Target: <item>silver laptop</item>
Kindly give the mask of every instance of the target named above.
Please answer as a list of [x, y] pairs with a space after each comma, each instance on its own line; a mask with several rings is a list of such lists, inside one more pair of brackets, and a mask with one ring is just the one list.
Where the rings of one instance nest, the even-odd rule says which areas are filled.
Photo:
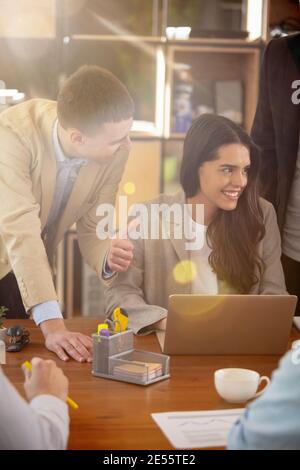
[[170, 295], [166, 329], [166, 333], [158, 332], [158, 337], [163, 352], [167, 354], [194, 355], [281, 355], [286, 351], [290, 334], [297, 301], [297, 297], [288, 295], [219, 295], [215, 296], [199, 295], [182, 295]]

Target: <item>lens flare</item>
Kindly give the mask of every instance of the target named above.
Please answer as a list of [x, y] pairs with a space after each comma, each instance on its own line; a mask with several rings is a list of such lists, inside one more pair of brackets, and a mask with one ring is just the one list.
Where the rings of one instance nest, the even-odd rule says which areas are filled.
[[123, 189], [124, 193], [128, 195], [133, 195], [136, 191], [136, 187], [134, 183], [132, 182], [128, 182], [124, 184]]
[[187, 284], [191, 283], [195, 280], [197, 273], [197, 268], [196, 264], [192, 261], [188, 260], [183, 260], [179, 262], [178, 262], [174, 268], [173, 271], [173, 276], [176, 282], [180, 284]]

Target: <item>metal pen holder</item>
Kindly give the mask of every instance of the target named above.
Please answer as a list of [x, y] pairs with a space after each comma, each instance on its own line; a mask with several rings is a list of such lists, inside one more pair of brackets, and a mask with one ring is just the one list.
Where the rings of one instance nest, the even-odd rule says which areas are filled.
[[[133, 330], [127, 330], [123, 332], [113, 334], [107, 337], [94, 334], [92, 335], [93, 343], [93, 357], [92, 374], [96, 376], [143, 385], [148, 385], [170, 377], [169, 369], [169, 356], [161, 354], [138, 350], [133, 349]], [[161, 373], [157, 376], [150, 368], [149, 364], [159, 364], [161, 367]], [[122, 368], [134, 368], [135, 373], [131, 376], [122, 374]]]

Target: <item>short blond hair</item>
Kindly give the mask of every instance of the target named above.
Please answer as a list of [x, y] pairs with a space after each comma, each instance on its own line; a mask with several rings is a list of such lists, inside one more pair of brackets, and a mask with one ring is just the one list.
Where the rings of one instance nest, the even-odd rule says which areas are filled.
[[119, 122], [131, 118], [134, 112], [134, 103], [125, 85], [115, 76], [109, 71], [101, 67], [85, 65], [81, 67], [65, 81], [58, 95], [57, 106], [58, 119], [62, 127], [66, 129], [70, 127], [74, 127], [86, 133], [92, 133], [99, 129], [101, 125], [107, 122]]

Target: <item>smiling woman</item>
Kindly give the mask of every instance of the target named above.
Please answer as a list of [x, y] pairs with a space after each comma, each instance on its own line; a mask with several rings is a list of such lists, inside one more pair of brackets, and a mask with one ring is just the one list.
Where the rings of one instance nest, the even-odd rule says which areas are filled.
[[[206, 295], [229, 294], [286, 294], [285, 285], [281, 263], [280, 237], [274, 208], [271, 204], [259, 196], [258, 180], [259, 174], [259, 149], [243, 129], [225, 117], [205, 113], [194, 121], [185, 138], [180, 178], [182, 190], [175, 194], [163, 194], [146, 204], [149, 212], [160, 203], [170, 209], [177, 205], [183, 208], [189, 206], [187, 215], [178, 220], [163, 212], [154, 219], [163, 233], [167, 229], [168, 237], [153, 238], [153, 220], [149, 224], [151, 237], [143, 239], [130, 238], [134, 248], [133, 261], [126, 272], [119, 272], [106, 290], [106, 309], [108, 314], [118, 305], [128, 312], [129, 326], [136, 333], [144, 333], [159, 329], [165, 329], [169, 296], [173, 294], [202, 294]], [[202, 240], [201, 246], [186, 243], [192, 232]], [[187, 221], [192, 231], [182, 229]]]
[[225, 117], [206, 114], [195, 120], [185, 139], [181, 172], [181, 183], [189, 203], [194, 204], [204, 204], [205, 223], [208, 227], [207, 232], [207, 240], [212, 249], [209, 259], [211, 265], [218, 277], [236, 288], [239, 293], [248, 293], [257, 280], [257, 271], [261, 273], [263, 269], [263, 262], [257, 251], [257, 245], [265, 235], [265, 230], [261, 205], [259, 200], [258, 183], [259, 161], [259, 149], [243, 129]]
[[218, 159], [205, 162], [198, 170], [200, 189], [195, 197], [197, 202], [205, 205], [205, 225], [211, 222], [213, 216], [219, 208], [226, 210], [231, 210], [236, 209], [238, 201], [247, 184], [249, 168], [250, 168], [250, 157], [249, 150], [244, 145], [235, 143], [223, 145], [217, 151]]

